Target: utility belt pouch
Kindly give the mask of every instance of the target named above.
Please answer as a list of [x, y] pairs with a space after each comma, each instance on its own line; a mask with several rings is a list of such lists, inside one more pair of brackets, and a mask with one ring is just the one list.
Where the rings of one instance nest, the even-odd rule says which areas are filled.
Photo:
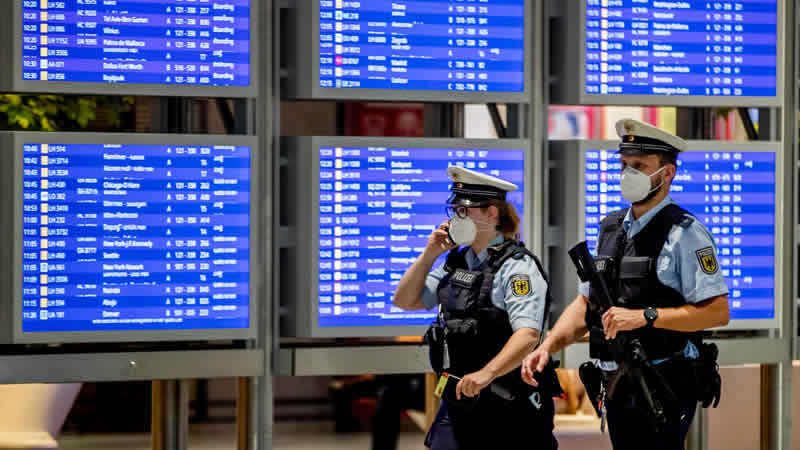
[[454, 343], [467, 341], [473, 338], [476, 338], [478, 334], [478, 320], [471, 318], [465, 319], [450, 319], [445, 322], [445, 336]]
[[599, 418], [602, 416], [601, 409], [601, 397], [603, 377], [602, 370], [592, 362], [584, 362], [579, 368], [579, 376], [583, 384], [590, 401]]
[[444, 371], [445, 334], [445, 331], [439, 322], [435, 322], [430, 325], [423, 338], [423, 342], [429, 347], [429, 356], [432, 368], [435, 373], [440, 374]]

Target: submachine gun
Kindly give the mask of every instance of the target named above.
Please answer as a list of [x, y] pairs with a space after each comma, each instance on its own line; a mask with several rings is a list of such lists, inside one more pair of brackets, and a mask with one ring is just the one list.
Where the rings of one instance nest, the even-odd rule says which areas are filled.
[[[611, 354], [618, 367], [616, 372], [607, 383], [608, 387], [601, 393], [600, 376], [594, 377], [596, 389], [594, 393], [590, 391], [591, 380], [584, 381], [588, 394], [594, 398], [593, 405], [600, 416], [605, 417], [601, 412], [604, 408], [604, 401], [612, 398], [620, 380], [627, 378], [633, 389], [638, 389], [640, 394], [651, 414], [651, 423], [657, 431], [666, 423], [665, 406], [659, 398], [663, 399], [669, 411], [676, 411], [678, 403], [677, 398], [664, 377], [658, 371], [649, 360], [639, 339], [632, 337], [626, 332], [620, 332], [610, 343]], [[610, 273], [603, 267], [597, 267], [594, 259], [588, 249], [587, 242], [583, 241], [576, 245], [568, 252], [577, 270], [577, 274], [582, 282], [590, 282], [595, 295], [591, 298], [589, 307], [603, 314], [614, 305], [606, 274]], [[655, 381], [656, 390], [661, 396], [654, 396], [647, 380]], [[602, 265], [614, 262], [611, 260], [603, 260], [596, 263]], [[581, 380], [588, 369], [581, 366]], [[600, 369], [588, 362], [598, 374]]]

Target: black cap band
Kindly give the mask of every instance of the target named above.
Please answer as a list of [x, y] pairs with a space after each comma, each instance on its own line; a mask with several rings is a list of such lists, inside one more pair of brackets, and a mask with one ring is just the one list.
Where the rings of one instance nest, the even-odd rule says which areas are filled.
[[635, 153], [654, 154], [663, 153], [671, 154], [676, 156], [681, 151], [661, 140], [639, 136], [627, 135], [622, 137], [622, 141], [619, 145], [619, 153], [630, 152]]
[[448, 203], [455, 203], [456, 200], [463, 199], [477, 202], [495, 199], [505, 201], [507, 192], [504, 190], [490, 185], [468, 184], [457, 182], [452, 185], [450, 198], [448, 199]]

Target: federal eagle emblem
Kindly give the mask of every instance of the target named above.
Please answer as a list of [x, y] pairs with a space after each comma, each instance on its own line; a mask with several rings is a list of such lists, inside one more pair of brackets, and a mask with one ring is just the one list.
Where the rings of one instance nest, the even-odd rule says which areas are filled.
[[530, 278], [526, 275], [517, 275], [511, 278], [511, 284], [513, 295], [519, 297], [527, 295], [531, 293]]
[[626, 121], [624, 124], [624, 128], [627, 133], [630, 134], [633, 132], [633, 125], [630, 121]]
[[697, 257], [703, 272], [709, 275], [716, 273], [719, 269], [717, 260], [714, 251], [713, 247], [707, 247], [696, 251]]

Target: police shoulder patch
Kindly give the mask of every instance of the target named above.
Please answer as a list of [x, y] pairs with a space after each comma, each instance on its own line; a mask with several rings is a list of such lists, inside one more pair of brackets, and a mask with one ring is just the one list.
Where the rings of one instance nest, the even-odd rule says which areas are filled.
[[531, 290], [531, 286], [530, 277], [527, 275], [515, 275], [510, 278], [511, 284], [512, 292], [514, 296], [521, 297], [530, 294]]
[[703, 272], [710, 275], [716, 273], [719, 269], [717, 260], [714, 251], [713, 247], [707, 247], [696, 251], [696, 255]]

